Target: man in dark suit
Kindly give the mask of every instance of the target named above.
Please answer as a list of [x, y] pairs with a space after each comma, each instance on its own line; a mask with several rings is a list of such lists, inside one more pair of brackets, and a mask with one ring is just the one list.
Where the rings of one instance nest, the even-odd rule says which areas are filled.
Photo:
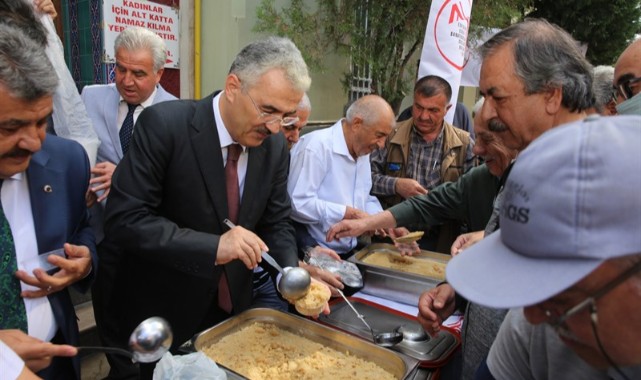
[[[103, 338], [125, 347], [129, 334], [140, 321], [155, 315], [167, 318], [174, 331], [174, 349], [200, 331], [249, 308], [252, 300], [252, 271], [261, 260], [261, 250], [267, 249], [282, 266], [297, 266], [296, 244], [290, 218], [290, 201], [287, 192], [288, 148], [279, 127], [295, 122], [296, 107], [311, 83], [303, 57], [291, 41], [281, 38], [271, 38], [248, 45], [237, 56], [226, 79], [224, 90], [197, 101], [171, 101], [145, 108], [138, 119], [130, 149], [116, 169], [106, 210], [105, 238], [100, 246], [101, 269], [93, 295], [101, 297], [111, 292], [111, 299], [101, 301], [110, 305], [117, 318], [116, 326], [103, 330]], [[240, 194], [240, 204], [235, 228], [229, 229], [222, 221], [234, 218], [227, 186], [233, 182]], [[138, 375], [131, 363], [117, 362], [111, 357], [111, 378], [134, 378]], [[234, 150], [242, 150], [237, 160], [237, 181], [226, 181], [226, 160]], [[151, 377], [152, 366], [142, 366], [140, 371], [143, 378]], [[114, 281], [102, 282], [103, 273], [110, 273]]]
[[[78, 324], [67, 288], [72, 285], [79, 291], [87, 291], [95, 273], [96, 254], [94, 238], [89, 225], [84, 195], [89, 182], [89, 162], [85, 151], [78, 143], [46, 134], [47, 119], [53, 110], [52, 96], [58, 83], [56, 76], [51, 74], [51, 65], [42, 46], [17, 27], [0, 23], [0, 191], [1, 199], [0, 230], [0, 330], [20, 329], [39, 340], [78, 345]], [[37, 374], [46, 379], [80, 379], [79, 359], [55, 358], [50, 366]], [[43, 259], [40, 255], [61, 248], [60, 256], [53, 255]], [[47, 263], [57, 267], [49, 273], [42, 268]], [[75, 354], [73, 350], [66, 355]]]

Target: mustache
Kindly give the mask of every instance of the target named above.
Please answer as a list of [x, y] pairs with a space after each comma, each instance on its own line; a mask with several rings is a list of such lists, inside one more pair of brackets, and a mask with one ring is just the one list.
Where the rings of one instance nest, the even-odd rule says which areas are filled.
[[2, 155], [1, 158], [24, 158], [32, 155], [34, 153], [30, 151], [18, 148], [16, 148]]
[[257, 131], [260, 133], [268, 135], [271, 135], [272, 133], [266, 126], [262, 126], [257, 128]]
[[508, 130], [508, 128], [506, 124], [505, 124], [500, 120], [496, 118], [492, 118], [488, 123], [488, 129], [493, 132], [504, 132]]

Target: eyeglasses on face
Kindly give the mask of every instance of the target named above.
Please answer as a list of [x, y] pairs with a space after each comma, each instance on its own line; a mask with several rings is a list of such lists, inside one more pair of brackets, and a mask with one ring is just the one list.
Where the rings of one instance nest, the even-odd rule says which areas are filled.
[[596, 319], [596, 301], [627, 280], [641, 270], [641, 261], [640, 261], [606, 284], [592, 295], [586, 298], [556, 318], [550, 310], [545, 310], [545, 313], [548, 318], [548, 323], [556, 330], [564, 330], [564, 325], [567, 320], [573, 316], [584, 310], [589, 306], [591, 307], [592, 319]]
[[283, 127], [292, 125], [300, 119], [297, 117], [284, 117], [284, 118], [261, 111], [253, 99], [249, 94], [249, 93], [244, 92], [249, 98], [257, 111], [259, 113], [258, 117], [263, 120], [264, 123], [267, 124], [279, 123]]
[[641, 77], [635, 77], [621, 81], [614, 87], [618, 94], [626, 100], [631, 98], [634, 96], [634, 92], [632, 88], [637, 83], [641, 82]]

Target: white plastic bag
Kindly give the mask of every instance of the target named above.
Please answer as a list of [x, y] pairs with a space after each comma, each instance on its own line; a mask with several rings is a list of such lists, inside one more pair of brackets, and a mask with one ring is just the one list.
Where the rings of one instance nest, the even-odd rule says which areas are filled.
[[153, 380], [190, 380], [194, 379], [205, 380], [227, 380], [226, 373], [212, 360], [203, 353], [199, 352], [181, 356], [180, 355], [174, 356], [171, 353], [167, 352], [156, 365], [153, 375]]
[[[46, 49], [46, 53], [52, 65], [53, 70], [59, 78], [59, 84], [53, 96], [53, 105], [54, 111], [52, 115], [55, 131], [58, 136], [74, 140], [81, 144], [87, 153], [92, 168], [95, 164], [100, 141], [93, 127], [77, 88], [74, 80], [65, 62], [62, 42], [56, 33], [55, 27], [50, 16], [44, 13], [39, 15], [41, 22], [47, 31], [48, 45]], [[24, 0], [31, 4], [32, 0]]]

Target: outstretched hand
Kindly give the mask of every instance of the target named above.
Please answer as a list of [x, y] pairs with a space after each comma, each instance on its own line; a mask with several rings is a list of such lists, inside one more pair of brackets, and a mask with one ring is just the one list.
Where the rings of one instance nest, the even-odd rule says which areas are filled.
[[30, 336], [19, 330], [0, 330], [0, 340], [3, 342], [21, 358], [29, 369], [35, 372], [39, 371], [49, 366], [53, 357], [58, 356], [70, 357], [77, 355], [77, 348], [67, 345], [58, 345], [42, 341], [36, 338]]
[[459, 235], [452, 245], [451, 248], [451, 255], [454, 256], [458, 255], [460, 252], [476, 243], [477, 242], [483, 239], [484, 235], [484, 231], [475, 231], [477, 232], [472, 232]]
[[455, 312], [455, 292], [451, 285], [445, 283], [422, 293], [420, 297], [418, 306], [419, 312], [417, 318], [418, 321], [429, 335], [434, 336], [440, 331], [440, 327], [445, 320]]

